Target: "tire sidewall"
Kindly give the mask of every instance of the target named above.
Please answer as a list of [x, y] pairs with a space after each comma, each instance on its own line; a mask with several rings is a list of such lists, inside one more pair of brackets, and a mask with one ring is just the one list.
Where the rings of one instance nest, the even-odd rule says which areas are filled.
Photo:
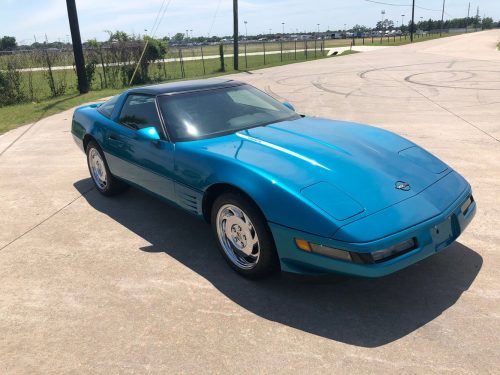
[[[264, 216], [253, 202], [243, 195], [238, 193], [228, 192], [221, 195], [214, 201], [211, 213], [211, 223], [213, 232], [216, 239], [218, 248], [226, 261], [235, 271], [244, 276], [250, 278], [260, 278], [268, 275], [279, 269], [279, 261], [276, 250], [273, 237], [266, 220]], [[259, 239], [260, 251], [259, 259], [255, 267], [251, 269], [243, 269], [234, 264], [227, 255], [219, 239], [217, 228], [218, 224], [217, 219], [218, 213], [222, 206], [228, 204], [234, 205], [243, 211], [251, 221]]]
[[[87, 164], [91, 178], [94, 184], [98, 191], [105, 195], [111, 195], [113, 187], [113, 181], [111, 173], [110, 173], [108, 165], [101, 148], [99, 146], [95, 141], [90, 141], [87, 146], [86, 150]], [[90, 158], [89, 154], [91, 149], [95, 149], [99, 154], [103, 162], [106, 173], [107, 178], [106, 185], [105, 189], [101, 189], [98, 185], [94, 179], [91, 168], [90, 162]]]

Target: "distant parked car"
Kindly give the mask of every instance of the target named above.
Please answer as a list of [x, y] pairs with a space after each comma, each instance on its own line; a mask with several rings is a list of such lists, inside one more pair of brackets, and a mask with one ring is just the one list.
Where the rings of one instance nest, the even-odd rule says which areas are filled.
[[97, 190], [106, 196], [120, 193], [130, 184], [172, 203], [210, 223], [222, 255], [233, 269], [246, 277], [261, 277], [279, 269], [297, 273], [316, 273], [335, 272], [376, 278], [396, 271], [447, 248], [462, 233], [474, 216], [476, 209], [470, 186], [457, 172], [417, 145], [393, 133], [370, 126], [303, 116], [295, 112], [289, 103], [281, 103], [253, 87], [241, 82], [220, 79], [182, 82], [130, 89], [106, 102], [79, 107], [73, 114], [72, 133], [77, 144], [86, 153], [90, 174]]

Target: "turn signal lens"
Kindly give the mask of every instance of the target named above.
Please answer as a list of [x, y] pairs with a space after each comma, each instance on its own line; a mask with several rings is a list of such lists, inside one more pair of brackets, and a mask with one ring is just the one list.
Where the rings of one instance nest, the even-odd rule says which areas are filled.
[[311, 252], [311, 247], [308, 241], [300, 239], [295, 239], [295, 242], [298, 248], [304, 251]]

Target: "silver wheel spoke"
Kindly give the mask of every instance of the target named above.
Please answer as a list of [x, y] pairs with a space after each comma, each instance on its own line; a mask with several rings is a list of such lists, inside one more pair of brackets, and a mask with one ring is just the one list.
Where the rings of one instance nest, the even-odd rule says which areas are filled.
[[250, 219], [243, 210], [236, 206], [228, 204], [221, 207], [218, 212], [217, 217], [217, 231], [220, 242], [224, 251], [232, 263], [242, 269], [251, 269], [255, 267], [260, 257], [260, 245], [257, 233]]
[[99, 153], [94, 147], [89, 152], [88, 156], [90, 169], [91, 171], [91, 175], [95, 183], [100, 190], [104, 190], [107, 185], [107, 175], [105, 167], [104, 162]]

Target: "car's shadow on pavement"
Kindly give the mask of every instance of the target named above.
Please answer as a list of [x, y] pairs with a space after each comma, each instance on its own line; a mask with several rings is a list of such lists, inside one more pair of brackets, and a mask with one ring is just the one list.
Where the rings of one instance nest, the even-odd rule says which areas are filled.
[[[456, 302], [463, 292], [469, 288], [482, 266], [482, 256], [462, 244], [456, 243], [443, 252], [390, 276], [378, 279], [364, 279], [335, 276], [323, 277], [304, 277], [285, 275], [259, 281], [246, 280], [232, 271], [219, 254], [209, 225], [195, 217], [135, 189], [131, 189], [122, 195], [112, 198], [104, 198], [95, 189], [83, 195], [90, 205], [148, 241], [152, 245], [137, 250], [154, 253], [164, 252], [205, 278], [229, 298], [244, 308], [264, 318], [310, 333], [349, 344], [365, 347], [375, 347], [389, 343], [402, 337], [431, 321]], [[92, 186], [90, 178], [75, 183], [76, 189], [83, 193]]]

